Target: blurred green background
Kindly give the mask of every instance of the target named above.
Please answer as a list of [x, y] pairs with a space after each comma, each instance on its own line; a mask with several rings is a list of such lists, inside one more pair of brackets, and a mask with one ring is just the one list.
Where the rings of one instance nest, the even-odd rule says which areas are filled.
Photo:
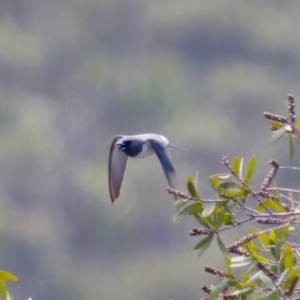
[[[192, 221], [173, 226], [172, 219], [175, 211], [172, 198], [164, 190], [167, 184], [157, 159], [153, 156], [141, 161], [130, 160], [120, 198], [113, 206], [109, 198], [107, 182], [107, 161], [110, 144], [115, 134], [131, 134], [153, 132], [167, 136], [172, 143], [188, 149], [188, 153], [170, 149], [169, 153], [177, 172], [181, 189], [185, 191], [185, 177], [198, 171], [200, 195], [208, 199], [214, 196], [209, 186], [208, 175], [226, 171], [220, 162], [219, 153], [229, 157], [257, 155], [258, 167], [256, 178], [258, 185], [268, 171], [270, 158], [278, 159], [281, 164], [288, 164], [288, 151], [284, 142], [271, 145], [269, 129], [263, 117], [263, 111], [284, 112], [284, 100], [288, 92], [300, 96], [299, 77], [300, 73], [299, 28], [300, 2], [271, 1], [131, 0], [0, 0], [0, 225], [0, 268], [15, 273], [21, 281], [8, 287], [13, 297], [19, 299], [70, 300], [93, 299], [193, 300], [202, 297], [201, 284], [214, 280], [203, 272], [204, 263], [222, 268], [222, 259], [217, 247], [213, 247], [200, 260], [192, 249], [198, 240], [188, 236], [188, 231], [197, 225]], [[293, 177], [286, 181], [290, 184], [300, 181]]]

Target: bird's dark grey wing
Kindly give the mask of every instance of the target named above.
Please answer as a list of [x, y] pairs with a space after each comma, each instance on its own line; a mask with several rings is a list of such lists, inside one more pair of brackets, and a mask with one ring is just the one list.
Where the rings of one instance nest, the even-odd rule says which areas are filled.
[[175, 170], [167, 154], [166, 147], [161, 144], [160, 142], [154, 139], [149, 139], [148, 141], [154, 150], [156, 154], [160, 161], [163, 168], [169, 184], [171, 188], [175, 188], [176, 184], [176, 175]]
[[123, 136], [116, 136], [111, 145], [110, 151], [109, 154], [109, 188], [111, 200], [113, 203], [119, 196], [119, 195], [123, 179], [125, 168], [126, 168], [127, 156], [124, 152], [119, 150], [117, 144], [116, 146], [116, 142]]

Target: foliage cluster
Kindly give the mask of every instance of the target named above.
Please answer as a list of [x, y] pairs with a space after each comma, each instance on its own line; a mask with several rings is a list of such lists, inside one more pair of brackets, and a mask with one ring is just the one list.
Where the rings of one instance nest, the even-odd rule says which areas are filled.
[[[197, 190], [193, 177], [189, 175], [187, 179], [187, 187], [189, 195], [169, 188], [169, 192], [177, 197], [175, 204], [177, 211], [172, 222], [178, 223], [187, 217], [194, 217], [202, 227], [190, 230], [190, 236], [198, 236], [201, 240], [193, 247], [201, 255], [210, 248], [211, 243], [215, 239], [224, 258], [225, 270], [219, 270], [211, 266], [206, 265], [204, 271], [222, 279], [218, 285], [203, 285], [202, 289], [208, 295], [208, 299], [267, 299], [271, 300], [282, 299], [299, 299], [300, 293], [300, 244], [297, 238], [300, 233], [300, 203], [296, 196], [300, 191], [278, 186], [274, 181], [275, 176], [281, 168], [295, 169], [300, 171], [298, 167], [282, 167], [276, 160], [270, 160], [271, 168], [258, 189], [254, 189], [251, 183], [255, 170], [256, 158], [252, 155], [245, 169], [243, 158], [236, 157], [230, 162], [225, 156], [221, 156], [222, 164], [226, 167], [227, 172], [213, 175], [209, 178], [211, 186], [216, 194], [216, 199], [211, 200], [202, 198]], [[289, 94], [286, 101], [287, 105], [288, 116], [286, 117], [266, 112], [264, 115], [271, 127], [273, 133], [272, 142], [276, 141], [285, 135], [288, 135], [289, 143], [290, 161], [294, 160], [295, 139], [299, 143], [300, 121], [296, 122], [294, 97]], [[236, 227], [251, 221], [247, 235], [237, 237], [234, 243], [228, 244], [221, 235], [225, 231], [229, 231]]]

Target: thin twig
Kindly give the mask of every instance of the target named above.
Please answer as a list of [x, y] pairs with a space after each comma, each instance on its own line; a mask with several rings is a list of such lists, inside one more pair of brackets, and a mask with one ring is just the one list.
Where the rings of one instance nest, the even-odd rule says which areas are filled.
[[280, 197], [287, 199], [289, 201], [294, 203], [299, 204], [299, 202], [294, 200], [293, 198], [292, 200], [292, 198], [280, 193]]
[[[296, 212], [288, 212], [276, 213], [272, 213], [273, 218], [274, 217], [278, 217], [293, 216], [298, 216], [300, 215], [300, 211]], [[270, 217], [270, 215], [265, 213], [261, 213], [258, 215], [254, 217]]]
[[288, 188], [274, 187], [270, 187], [272, 188], [267, 188], [266, 191], [275, 191], [279, 190], [280, 191], [284, 191], [289, 192], [296, 193], [300, 194], [300, 190]]
[[287, 169], [296, 170], [300, 171], [300, 167], [296, 167], [286, 166], [280, 166], [279, 169]]
[[251, 212], [255, 214], [259, 214], [261, 213], [251, 208], [245, 206], [240, 203], [239, 204], [242, 208]]
[[232, 228], [240, 225], [246, 222], [253, 220], [255, 217], [251, 215], [252, 216], [248, 216], [250, 217], [241, 221], [236, 221], [237, 223], [227, 227], [221, 228], [223, 229], [217, 230], [220, 232], [228, 230]]

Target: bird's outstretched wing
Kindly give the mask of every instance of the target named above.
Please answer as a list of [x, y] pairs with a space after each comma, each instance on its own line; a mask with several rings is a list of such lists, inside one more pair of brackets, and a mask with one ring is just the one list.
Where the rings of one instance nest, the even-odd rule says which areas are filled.
[[164, 146], [158, 141], [154, 139], [149, 139], [148, 141], [154, 150], [156, 154], [159, 159], [162, 166], [164, 170], [166, 177], [171, 188], [175, 188], [176, 184], [176, 175], [175, 170], [167, 154], [166, 147]]
[[116, 136], [112, 142], [109, 154], [109, 188], [111, 200], [113, 203], [119, 196], [119, 195], [123, 179], [125, 168], [126, 168], [127, 156], [123, 151], [119, 151], [118, 146], [117, 148], [116, 142], [123, 136]]

